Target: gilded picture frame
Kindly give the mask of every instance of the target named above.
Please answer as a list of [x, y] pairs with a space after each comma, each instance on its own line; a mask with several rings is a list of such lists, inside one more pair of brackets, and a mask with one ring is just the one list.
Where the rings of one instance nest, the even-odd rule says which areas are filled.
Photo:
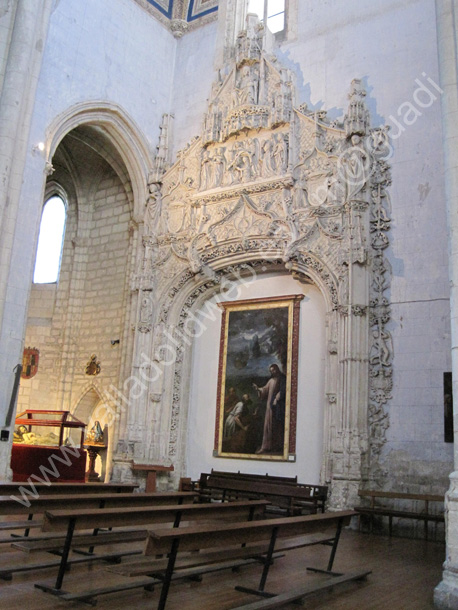
[[300, 305], [303, 295], [288, 295], [275, 297], [220, 303], [223, 310], [221, 329], [214, 451], [216, 457], [274, 461], [294, 461], [296, 446], [297, 376]]

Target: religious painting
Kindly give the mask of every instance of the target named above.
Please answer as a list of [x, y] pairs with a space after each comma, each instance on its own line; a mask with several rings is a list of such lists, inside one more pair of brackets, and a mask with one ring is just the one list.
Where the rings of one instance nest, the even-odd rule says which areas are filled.
[[220, 350], [214, 455], [218, 457], [286, 461], [295, 459], [297, 374], [300, 301], [304, 295], [285, 296], [224, 303], [219, 304], [223, 309]]

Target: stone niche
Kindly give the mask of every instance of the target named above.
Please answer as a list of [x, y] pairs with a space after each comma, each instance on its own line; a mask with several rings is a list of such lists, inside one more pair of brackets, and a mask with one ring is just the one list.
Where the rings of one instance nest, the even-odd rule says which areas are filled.
[[132, 399], [123, 424], [115, 467], [122, 469], [126, 459], [174, 464], [176, 478], [186, 471], [186, 435], [190, 387], [193, 311], [224, 288], [224, 281], [253, 272], [286, 271], [301, 281], [314, 283], [322, 293], [326, 309], [326, 339], [323, 448], [321, 480], [331, 485], [331, 507], [353, 506], [359, 486], [371, 477], [389, 424], [385, 406], [392, 388], [391, 367], [393, 353], [390, 333], [386, 327], [391, 312], [386, 295], [390, 280], [390, 267], [384, 255], [390, 226], [388, 150], [387, 128], [371, 128], [363, 87], [357, 79], [351, 83], [348, 109], [342, 123], [329, 121], [325, 111], [309, 111], [306, 105], [295, 106], [295, 89], [292, 74], [263, 49], [263, 27], [254, 19], [238, 36], [233, 60], [219, 74], [213, 85], [201, 133], [186, 145], [170, 168], [164, 162], [164, 144], [167, 125], [166, 116], [156, 162], [151, 171], [142, 232], [139, 242], [137, 272], [133, 278], [134, 351], [132, 375], [144, 378], [145, 391]]

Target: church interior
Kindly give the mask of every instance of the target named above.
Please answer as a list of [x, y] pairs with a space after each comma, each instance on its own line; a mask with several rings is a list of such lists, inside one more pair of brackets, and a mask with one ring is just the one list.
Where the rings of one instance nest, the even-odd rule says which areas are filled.
[[[342, 518], [330, 543], [336, 551], [336, 572], [328, 561], [327, 576], [368, 567], [373, 572], [329, 593], [313, 593], [302, 605], [312, 608], [458, 609], [458, 453], [454, 442], [458, 389], [458, 3], [454, 0], [54, 0], [3, 0], [0, 4], [0, 413], [0, 542], [11, 542], [12, 514], [52, 533], [53, 510], [93, 510], [89, 500], [37, 504], [46, 519], [40, 526], [31, 512], [5, 508], [15, 483], [17, 506], [35, 494], [46, 498], [50, 484], [116, 487], [121, 495], [186, 493], [208, 501], [254, 499], [259, 488], [280, 510], [286, 532], [294, 515], [305, 522]], [[36, 575], [31, 568], [51, 554], [31, 552], [28, 527], [14, 529], [19, 539], [0, 561], [0, 580], [11, 580], [11, 565], [20, 566], [10, 582], [0, 582], [0, 599], [16, 608], [21, 598], [36, 610], [63, 607], [63, 558]], [[167, 608], [274, 608], [234, 592], [234, 579], [257, 587], [258, 565], [171, 584]], [[294, 549], [272, 566], [269, 585], [282, 591], [304, 583], [304, 565], [326, 564], [329, 550], [318, 545]], [[100, 598], [100, 607], [151, 607], [159, 598], [158, 588], [138, 589]], [[105, 572], [97, 562], [71, 569], [67, 581], [92, 580], [92, 588], [117, 581], [120, 571]], [[50, 595], [36, 589], [38, 580], [53, 579], [58, 565], [59, 575]], [[107, 511], [122, 511], [119, 497], [96, 506]], [[146, 548], [162, 548], [150, 534]]]

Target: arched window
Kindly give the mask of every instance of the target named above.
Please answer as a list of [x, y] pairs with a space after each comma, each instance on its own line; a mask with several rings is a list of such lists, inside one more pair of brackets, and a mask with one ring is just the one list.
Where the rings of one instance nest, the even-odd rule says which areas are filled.
[[36, 283], [52, 283], [57, 282], [59, 273], [66, 217], [66, 211], [64, 202], [60, 196], [55, 195], [48, 199], [43, 208], [37, 250], [33, 282]]
[[257, 14], [260, 20], [267, 24], [267, 26], [271, 32], [275, 34], [284, 30], [285, 28], [285, 0], [248, 0], [248, 12]]

